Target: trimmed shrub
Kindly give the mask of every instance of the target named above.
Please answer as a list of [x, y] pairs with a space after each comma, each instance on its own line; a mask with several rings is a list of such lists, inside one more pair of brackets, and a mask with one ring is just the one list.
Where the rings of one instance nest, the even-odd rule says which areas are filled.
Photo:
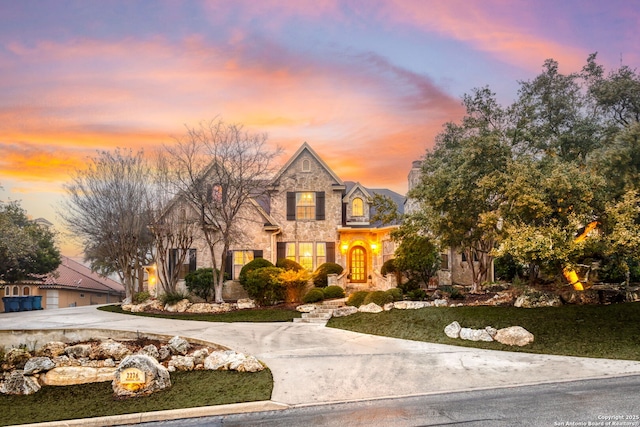
[[322, 291], [325, 299], [343, 298], [345, 296], [345, 292], [344, 291], [341, 287], [336, 285], [331, 285], [333, 286], [327, 286], [326, 288], [322, 288]]
[[[214, 288], [213, 281], [213, 268], [201, 268], [189, 273], [185, 277], [186, 288], [193, 294], [207, 301], [211, 295]], [[228, 280], [229, 276], [226, 271], [223, 279]], [[216, 270], [216, 274], [219, 274], [219, 270]]]
[[366, 304], [374, 303], [382, 307], [388, 303], [393, 302], [393, 297], [389, 294], [384, 291], [374, 291], [369, 293], [363, 301], [363, 305], [368, 305]]
[[422, 289], [416, 289], [407, 293], [407, 296], [408, 300], [413, 301], [423, 301], [427, 299], [427, 293]]
[[386, 276], [387, 274], [396, 273], [397, 269], [395, 265], [395, 259], [392, 258], [384, 262], [381, 268], [380, 272], [382, 276]]
[[305, 269], [297, 270], [290, 269], [292, 270], [282, 270], [279, 276], [279, 280], [286, 290], [286, 302], [299, 302], [301, 299], [301, 293], [307, 285], [309, 280], [309, 274]]
[[136, 304], [140, 304], [146, 301], [150, 298], [150, 293], [146, 291], [136, 293], [133, 297], [133, 303]]
[[401, 301], [403, 298], [403, 294], [401, 289], [397, 288], [392, 288], [385, 291], [385, 292], [392, 297], [394, 302], [397, 301]]
[[159, 296], [158, 300], [159, 299], [162, 304], [167, 305], [165, 304], [173, 305], [185, 299], [189, 298], [189, 294], [179, 291], [174, 292], [168, 292]]
[[352, 293], [348, 298], [346, 304], [347, 305], [356, 307], [360, 307], [369, 293], [368, 291], [359, 291]]
[[326, 287], [328, 284], [327, 278], [328, 274], [341, 274], [344, 269], [339, 264], [327, 262], [319, 266], [314, 273], [313, 280], [315, 287]]
[[251, 271], [261, 268], [270, 267], [274, 267], [273, 263], [272, 263], [266, 259], [262, 258], [256, 258], [245, 265], [244, 265], [240, 272], [239, 277], [240, 282], [243, 286], [246, 279], [247, 274]]
[[242, 286], [247, 292], [250, 298], [254, 299], [260, 306], [266, 306], [273, 305], [284, 300], [286, 288], [282, 284], [279, 277], [283, 270], [272, 265], [271, 267], [264, 267], [249, 271], [246, 275]]
[[279, 258], [276, 263], [276, 267], [281, 268], [285, 270], [299, 271], [306, 270], [300, 264], [293, 260], [292, 260], [285, 258]]
[[303, 302], [307, 304], [318, 302], [323, 300], [324, 299], [324, 295], [321, 289], [317, 288], [313, 288], [302, 298]]

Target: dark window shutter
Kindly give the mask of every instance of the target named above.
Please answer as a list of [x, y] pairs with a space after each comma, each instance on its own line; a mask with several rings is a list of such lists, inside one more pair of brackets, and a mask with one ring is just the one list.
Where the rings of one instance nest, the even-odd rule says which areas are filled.
[[347, 220], [347, 205], [346, 203], [342, 203], [342, 225], [345, 226], [346, 226]]
[[196, 259], [197, 250], [195, 249], [189, 249], [188, 257], [189, 259], [189, 272], [192, 272], [196, 270], [197, 266], [197, 257]]
[[335, 242], [326, 242], [326, 262], [328, 262], [335, 263]]
[[254, 259], [259, 258], [263, 258], [263, 251], [261, 250], [254, 250], [253, 253]]
[[233, 268], [233, 251], [227, 251], [227, 256], [225, 262], [225, 276], [234, 278], [233, 277], [233, 273], [234, 275]]
[[317, 192], [316, 195], [316, 220], [325, 220], [325, 193], [323, 192]]
[[284, 242], [277, 242], [277, 260], [280, 259], [282, 259], [286, 257], [286, 243]]
[[294, 221], [296, 218], [296, 193], [294, 192], [287, 192], [287, 220], [290, 221]]
[[169, 252], [168, 262], [168, 266], [169, 276], [172, 277], [174, 273], [176, 267], [178, 250], [176, 249], [170, 249]]

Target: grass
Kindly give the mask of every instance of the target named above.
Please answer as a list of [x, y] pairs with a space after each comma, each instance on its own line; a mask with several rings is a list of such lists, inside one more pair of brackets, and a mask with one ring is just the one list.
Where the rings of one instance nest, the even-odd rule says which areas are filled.
[[172, 388], [155, 393], [147, 397], [118, 400], [113, 397], [111, 382], [95, 383], [63, 387], [45, 386], [35, 394], [24, 396], [0, 395], [0, 425], [8, 425], [95, 417], [144, 412], [266, 400], [270, 399], [273, 385], [273, 379], [270, 371], [266, 369], [256, 373], [246, 373], [230, 371], [196, 371], [171, 373]]
[[[640, 360], [640, 302], [608, 305], [566, 305], [558, 307], [527, 309], [511, 307], [498, 307], [476, 306], [448, 308], [427, 308], [415, 310], [394, 310], [377, 314], [359, 313], [350, 316], [331, 319], [327, 326], [369, 334], [428, 342], [498, 350], [559, 355], [634, 360]], [[448, 338], [444, 333], [444, 327], [457, 320], [462, 327], [477, 328], [492, 326], [498, 329], [510, 326], [521, 326], [535, 335], [535, 342], [524, 347], [513, 347], [494, 342], [476, 342]]]
[[290, 322], [295, 318], [301, 317], [301, 313], [293, 309], [280, 308], [276, 307], [272, 308], [261, 308], [231, 311], [232, 312], [210, 314], [206, 313], [152, 313], [148, 312], [134, 313], [122, 310], [120, 306], [117, 305], [101, 306], [97, 309], [105, 311], [123, 314], [150, 317], [213, 322]]

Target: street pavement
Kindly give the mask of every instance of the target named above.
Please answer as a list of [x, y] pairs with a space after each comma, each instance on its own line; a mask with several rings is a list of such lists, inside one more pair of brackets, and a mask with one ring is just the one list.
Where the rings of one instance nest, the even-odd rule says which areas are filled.
[[271, 402], [286, 407], [345, 401], [352, 401], [526, 385], [640, 374], [640, 362], [632, 361], [555, 356], [485, 350], [374, 336], [303, 323], [221, 323], [186, 321], [125, 315], [100, 311], [94, 306], [11, 313], [0, 313], [0, 330], [79, 329], [105, 329], [163, 334], [207, 341], [255, 356], [270, 368], [275, 379]]

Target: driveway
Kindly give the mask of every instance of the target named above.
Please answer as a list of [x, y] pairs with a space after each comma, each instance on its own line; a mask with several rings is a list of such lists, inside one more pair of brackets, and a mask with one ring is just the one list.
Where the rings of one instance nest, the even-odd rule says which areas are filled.
[[479, 389], [640, 374], [640, 362], [541, 355], [475, 349], [373, 336], [304, 323], [217, 323], [173, 320], [124, 315], [99, 311], [94, 306], [11, 313], [0, 313], [0, 330], [40, 329], [106, 329], [145, 332], [198, 339], [220, 344], [257, 357], [271, 369], [274, 379], [272, 401], [289, 405], [301, 405], [389, 397], [394, 397]]

